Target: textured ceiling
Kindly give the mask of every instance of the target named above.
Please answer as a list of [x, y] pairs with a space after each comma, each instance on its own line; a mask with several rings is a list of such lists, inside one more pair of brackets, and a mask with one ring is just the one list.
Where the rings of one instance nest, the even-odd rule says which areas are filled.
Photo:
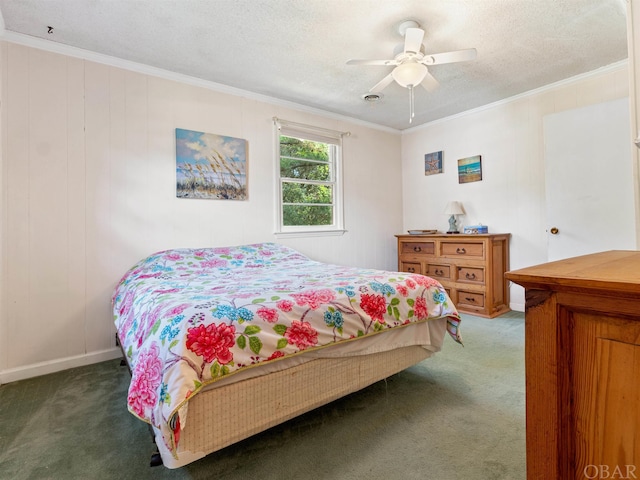
[[[140, 63], [252, 92], [401, 130], [481, 106], [627, 59], [625, 0], [185, 0], [0, 0], [0, 9], [5, 25], [4, 38], [17, 41], [24, 34]], [[415, 119], [409, 124], [409, 91], [394, 83], [385, 88], [381, 103], [366, 103], [361, 96], [393, 69], [389, 66], [346, 66], [347, 59], [393, 59], [394, 49], [403, 42], [397, 26], [405, 19], [415, 19], [426, 32], [424, 42], [426, 54], [476, 47], [478, 54], [476, 61], [432, 66], [429, 70], [441, 85], [433, 94], [419, 88], [415, 92]]]

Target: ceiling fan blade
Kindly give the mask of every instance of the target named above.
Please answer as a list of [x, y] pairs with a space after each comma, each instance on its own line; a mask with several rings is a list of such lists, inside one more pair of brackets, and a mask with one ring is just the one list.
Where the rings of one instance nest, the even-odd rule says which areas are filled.
[[398, 63], [395, 59], [385, 60], [364, 60], [352, 59], [347, 61], [347, 65], [380, 65], [384, 66], [391, 65], [397, 65]]
[[406, 28], [405, 38], [404, 51], [405, 53], [409, 52], [418, 53], [421, 51], [422, 42], [425, 34], [424, 30], [417, 28]]
[[373, 93], [381, 91], [391, 83], [393, 82], [393, 76], [390, 74], [386, 76], [379, 82], [370, 89], [369, 92]]
[[429, 55], [425, 55], [421, 63], [428, 65], [432, 65], [450, 63], [468, 61], [473, 60], [477, 58], [477, 50], [473, 47], [472, 49], [468, 49], [435, 54]]
[[439, 86], [439, 82], [428, 72], [427, 72], [424, 78], [421, 83], [421, 84], [428, 92], [432, 92], [438, 88]]

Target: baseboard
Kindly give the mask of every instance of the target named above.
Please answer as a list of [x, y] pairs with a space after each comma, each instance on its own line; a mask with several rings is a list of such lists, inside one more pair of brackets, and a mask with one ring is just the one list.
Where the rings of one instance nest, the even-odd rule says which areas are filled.
[[0, 385], [26, 379], [48, 374], [72, 368], [93, 364], [118, 358], [122, 356], [122, 352], [119, 348], [115, 347], [110, 349], [98, 351], [80, 355], [33, 364], [6, 370], [0, 371]]

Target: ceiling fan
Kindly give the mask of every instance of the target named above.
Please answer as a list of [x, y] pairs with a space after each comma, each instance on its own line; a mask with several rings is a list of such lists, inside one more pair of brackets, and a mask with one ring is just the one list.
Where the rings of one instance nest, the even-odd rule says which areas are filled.
[[396, 66], [392, 71], [368, 91], [372, 93], [380, 92], [395, 80], [401, 86], [410, 89], [410, 117], [409, 122], [411, 123], [415, 115], [414, 108], [414, 87], [420, 85], [428, 91], [434, 91], [439, 85], [438, 80], [428, 71], [428, 66], [473, 60], [478, 56], [475, 48], [435, 54], [425, 54], [422, 42], [425, 32], [420, 28], [418, 23], [413, 20], [409, 20], [401, 23], [398, 29], [400, 34], [405, 38], [403, 50], [392, 59], [386, 60], [348, 60], [347, 65], [367, 65]]

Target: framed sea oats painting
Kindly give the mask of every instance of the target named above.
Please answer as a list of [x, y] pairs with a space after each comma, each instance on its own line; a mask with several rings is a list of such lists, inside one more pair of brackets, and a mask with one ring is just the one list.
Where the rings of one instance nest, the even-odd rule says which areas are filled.
[[243, 139], [182, 129], [176, 129], [176, 194], [178, 198], [241, 200], [247, 200], [247, 141]]

